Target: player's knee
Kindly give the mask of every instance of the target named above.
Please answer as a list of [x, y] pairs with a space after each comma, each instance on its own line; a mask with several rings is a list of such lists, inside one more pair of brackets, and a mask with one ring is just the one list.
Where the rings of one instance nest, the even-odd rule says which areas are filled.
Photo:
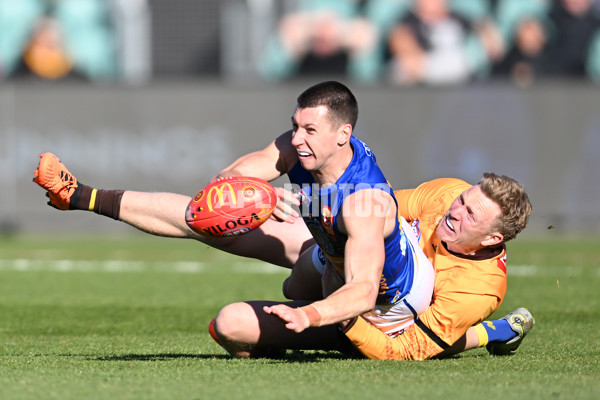
[[225, 307], [220, 311], [215, 320], [215, 332], [223, 348], [229, 352], [232, 356], [240, 358], [254, 357], [255, 347], [260, 335], [256, 315], [252, 308], [246, 303], [234, 303]]
[[292, 300], [294, 300], [295, 299], [293, 295], [293, 288], [294, 290], [290, 277], [288, 277], [283, 283], [282, 287], [282, 291], [285, 298]]
[[314, 301], [323, 299], [322, 290], [321, 286], [318, 281], [311, 282], [302, 281], [292, 275], [285, 280], [282, 287], [283, 294], [287, 299], [294, 300], [309, 300]]
[[235, 316], [235, 310], [237, 307], [237, 303], [226, 306], [220, 310], [215, 320], [215, 331], [220, 340], [225, 341], [230, 341], [235, 339], [237, 327], [235, 323], [234, 314]]
[[294, 279], [294, 275], [289, 277], [284, 281], [282, 289], [283, 294], [287, 299], [294, 300], [316, 300], [314, 295], [313, 290], [309, 290], [310, 288], [306, 285], [301, 285], [298, 279]]
[[254, 311], [247, 303], [234, 303], [228, 305], [221, 309], [216, 318], [215, 325], [215, 331], [219, 339], [224, 342], [247, 342], [253, 340], [255, 329], [258, 325]]

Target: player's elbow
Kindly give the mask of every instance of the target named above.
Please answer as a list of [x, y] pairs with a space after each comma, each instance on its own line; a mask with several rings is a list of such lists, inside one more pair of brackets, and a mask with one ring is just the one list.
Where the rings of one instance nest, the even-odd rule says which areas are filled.
[[362, 294], [360, 295], [360, 299], [358, 303], [361, 309], [360, 314], [373, 310], [376, 304], [378, 293], [378, 286], [371, 283], [366, 282], [361, 285], [361, 290]]

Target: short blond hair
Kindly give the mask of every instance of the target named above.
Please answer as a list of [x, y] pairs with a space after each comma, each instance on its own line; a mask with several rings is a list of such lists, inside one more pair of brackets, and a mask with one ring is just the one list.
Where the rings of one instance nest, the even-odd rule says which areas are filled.
[[532, 208], [529, 198], [525, 191], [523, 186], [517, 181], [509, 177], [503, 175], [499, 176], [493, 173], [486, 172], [478, 184], [485, 195], [499, 206], [501, 210], [501, 215], [499, 215], [492, 227], [492, 230], [499, 232], [504, 236], [504, 242], [508, 241], [514, 238], [526, 227]]

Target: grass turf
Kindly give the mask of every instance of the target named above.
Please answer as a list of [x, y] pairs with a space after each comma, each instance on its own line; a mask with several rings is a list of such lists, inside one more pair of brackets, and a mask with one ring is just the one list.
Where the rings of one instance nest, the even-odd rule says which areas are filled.
[[561, 238], [519, 239], [509, 245], [509, 288], [504, 303], [494, 317], [500, 317], [520, 305], [529, 308], [537, 319], [536, 327], [525, 340], [518, 354], [512, 357], [490, 357], [483, 348], [467, 352], [451, 359], [420, 362], [356, 360], [346, 359], [335, 353], [315, 352], [291, 352], [282, 360], [233, 360], [207, 335], [207, 322], [228, 302], [252, 299], [281, 299], [280, 286], [287, 273], [277, 268], [230, 256], [190, 241], [135, 236], [122, 238], [85, 237], [61, 238], [8, 237], [0, 240], [0, 399], [269, 399], [410, 397], [429, 398], [451, 397], [498, 399], [596, 399], [600, 393], [600, 296], [596, 295], [600, 277], [600, 240], [589, 239], [582, 241]]

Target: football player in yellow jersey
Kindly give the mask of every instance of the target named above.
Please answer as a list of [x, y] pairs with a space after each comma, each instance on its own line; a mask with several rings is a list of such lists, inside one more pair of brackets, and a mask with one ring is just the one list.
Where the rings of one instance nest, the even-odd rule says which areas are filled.
[[396, 191], [400, 214], [410, 221], [426, 254], [434, 266], [435, 274], [434, 292], [431, 305], [402, 334], [393, 338], [383, 334], [361, 318], [354, 319], [344, 329], [347, 336], [360, 351], [369, 358], [384, 359], [422, 359], [453, 354], [468, 349], [485, 345], [491, 354], [509, 354], [515, 352], [524, 335], [533, 327], [533, 318], [527, 310], [519, 309], [498, 321], [480, 323], [499, 308], [506, 290], [506, 251], [504, 243], [517, 235], [526, 225], [531, 206], [522, 186], [512, 179], [485, 173], [479, 184], [472, 186], [458, 179], [439, 179], [425, 183], [414, 189]]

